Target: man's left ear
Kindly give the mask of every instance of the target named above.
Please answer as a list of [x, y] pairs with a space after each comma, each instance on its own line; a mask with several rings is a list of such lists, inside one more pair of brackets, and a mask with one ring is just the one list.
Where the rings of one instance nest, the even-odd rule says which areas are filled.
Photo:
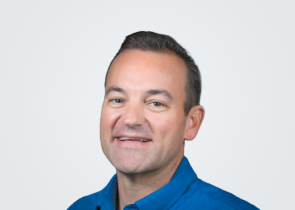
[[187, 140], [193, 140], [196, 136], [198, 132], [204, 117], [205, 112], [204, 108], [200, 105], [197, 105], [192, 108], [188, 114], [187, 118], [187, 122], [186, 127], [184, 139]]

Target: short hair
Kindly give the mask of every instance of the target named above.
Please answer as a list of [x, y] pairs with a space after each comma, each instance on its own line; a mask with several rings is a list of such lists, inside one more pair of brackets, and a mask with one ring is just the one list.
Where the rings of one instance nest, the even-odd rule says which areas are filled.
[[108, 68], [105, 79], [105, 86], [109, 70], [113, 62], [118, 55], [124, 51], [128, 49], [139, 49], [145, 51], [149, 51], [169, 53], [173, 53], [180, 57], [185, 63], [187, 68], [187, 75], [185, 91], [186, 97], [185, 95], [184, 112], [186, 116], [188, 114], [192, 107], [200, 104], [201, 88], [201, 75], [199, 70], [193, 59], [185, 49], [171, 37], [167, 35], [161, 34], [156, 33], [148, 31], [141, 31], [131, 34], [126, 37], [119, 50], [111, 62]]

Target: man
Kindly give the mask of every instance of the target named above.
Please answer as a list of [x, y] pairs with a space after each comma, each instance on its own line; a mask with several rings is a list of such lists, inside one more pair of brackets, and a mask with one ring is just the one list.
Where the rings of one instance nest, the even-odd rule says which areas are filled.
[[190, 209], [258, 209], [233, 195], [200, 180], [193, 170], [184, 154], [185, 140], [193, 140], [197, 134], [204, 117], [204, 108], [200, 105], [201, 83], [200, 73], [194, 61], [182, 47], [172, 37], [151, 32], [137, 32], [126, 37], [119, 51], [109, 66], [105, 82], [105, 96], [102, 108], [100, 126], [100, 136], [103, 152], [115, 168], [117, 173], [103, 190], [80, 199], [70, 206], [68, 210], [93, 210], [97, 209], [106, 210], [136, 209], [141, 210]]

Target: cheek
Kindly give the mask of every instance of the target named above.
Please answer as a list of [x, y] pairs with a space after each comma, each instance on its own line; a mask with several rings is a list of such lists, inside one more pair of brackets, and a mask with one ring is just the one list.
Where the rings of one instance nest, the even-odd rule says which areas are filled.
[[157, 115], [155, 116], [148, 116], [147, 118], [151, 128], [152, 132], [157, 135], [163, 133], [167, 132], [171, 126], [172, 124], [170, 119], [165, 116], [161, 115]]
[[119, 113], [113, 110], [111, 110], [107, 108], [103, 108], [101, 113], [100, 126], [101, 136], [104, 135], [110, 135], [112, 130], [113, 129], [116, 122], [120, 115]]
[[182, 132], [184, 125], [183, 121], [180, 120], [181, 116], [175, 115], [172, 114], [174, 113], [167, 113], [167, 114], [151, 116], [149, 116], [149, 120], [151, 128], [154, 134], [160, 137], [166, 136], [172, 136], [173, 138], [177, 137], [174, 135], [182, 135]]

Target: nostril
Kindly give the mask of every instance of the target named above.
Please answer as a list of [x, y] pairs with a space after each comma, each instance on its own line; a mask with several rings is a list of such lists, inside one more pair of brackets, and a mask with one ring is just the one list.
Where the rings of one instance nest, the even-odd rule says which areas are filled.
[[144, 124], [145, 122], [145, 117], [142, 112], [138, 109], [134, 108], [132, 110], [131, 108], [127, 111], [126, 109], [126, 111], [121, 117], [121, 121], [126, 125], [132, 128], [132, 127], [136, 127]]

